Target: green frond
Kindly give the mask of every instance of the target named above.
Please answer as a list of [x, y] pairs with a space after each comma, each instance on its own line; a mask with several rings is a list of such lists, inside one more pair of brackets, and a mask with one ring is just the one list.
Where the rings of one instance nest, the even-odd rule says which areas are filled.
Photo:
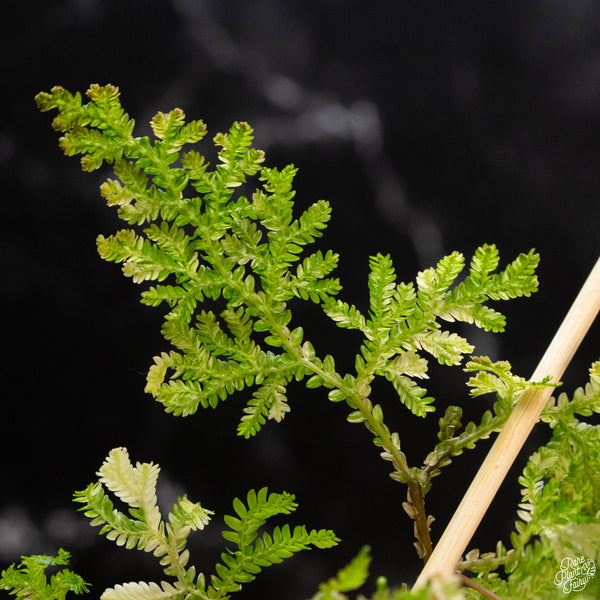
[[521, 254], [511, 263], [506, 268], [503, 272], [490, 276], [485, 286], [485, 293], [491, 300], [505, 300], [525, 296], [529, 296], [538, 290], [538, 282], [535, 271], [539, 263], [539, 255], [532, 249], [528, 254]]
[[370, 319], [373, 323], [372, 328], [377, 329], [384, 316], [388, 313], [390, 304], [395, 291], [396, 274], [390, 256], [379, 254], [370, 258], [370, 271], [368, 280], [368, 284], [370, 297]]
[[428, 378], [428, 361], [413, 351], [409, 350], [400, 354], [393, 360], [388, 362], [383, 370], [398, 375], [406, 375], [410, 377]]
[[288, 295], [299, 297], [305, 300], [309, 299], [316, 303], [323, 302], [327, 302], [330, 297], [335, 295], [342, 289], [338, 279], [326, 277], [337, 267], [339, 256], [329, 250], [324, 256], [320, 251], [307, 257], [297, 266], [295, 277], [291, 278], [288, 285], [290, 292], [279, 295], [279, 299], [284, 300], [288, 299]]
[[280, 373], [276, 373], [273, 377], [268, 377], [257, 390], [256, 389], [244, 410], [244, 414], [238, 427], [238, 434], [242, 435], [247, 438], [255, 435], [265, 423], [265, 418], [272, 419], [278, 422], [282, 420], [290, 409], [287, 402], [286, 391], [287, 378]]
[[462, 305], [452, 303], [447, 310], [440, 311], [439, 317], [446, 321], [459, 321], [475, 325], [485, 331], [500, 332], [504, 331], [506, 324], [506, 319], [503, 314], [487, 306], [479, 304], [471, 305]]
[[[323, 310], [341, 327], [361, 330], [365, 338], [355, 362], [357, 379], [363, 387], [355, 392], [364, 397], [374, 376], [384, 376], [392, 383], [402, 400], [412, 412], [421, 416], [434, 409], [432, 405], [433, 399], [425, 396], [426, 391], [415, 384], [410, 377], [427, 377], [427, 361], [418, 353], [423, 350], [445, 365], [457, 365], [473, 350], [473, 346], [463, 337], [442, 327], [441, 321], [465, 321], [489, 331], [502, 331], [506, 321], [503, 315], [485, 304], [488, 300], [530, 294], [538, 284], [534, 274], [538, 258], [533, 251], [526, 255], [522, 254], [501, 273], [491, 273], [498, 265], [498, 252], [495, 246], [483, 245], [475, 253], [470, 266], [470, 274], [460, 283], [455, 282], [463, 270], [465, 262], [462, 253], [455, 252], [441, 259], [435, 268], [426, 269], [417, 275], [416, 284], [396, 283], [395, 271], [390, 257], [379, 254], [370, 258], [369, 291], [369, 319], [365, 318], [357, 308], [339, 299], [325, 301]], [[349, 394], [336, 391], [331, 393], [336, 400], [347, 398]], [[356, 413], [356, 420], [364, 423], [364, 416]], [[309, 379], [309, 383], [319, 377], [316, 375]]]
[[114, 540], [116, 544], [130, 549], [139, 545], [143, 546], [148, 540], [148, 530], [140, 519], [132, 519], [116, 509], [100, 483], [91, 484], [84, 490], [75, 492], [74, 501], [85, 505], [79, 509], [91, 520], [90, 525], [95, 526], [103, 525], [99, 534], [106, 534], [108, 539]]
[[439, 442], [426, 458], [422, 472], [424, 476], [423, 492], [427, 493], [431, 486], [431, 479], [440, 473], [441, 469], [452, 462], [452, 458], [459, 455], [466, 449], [472, 449], [479, 440], [487, 439], [491, 434], [502, 429], [521, 393], [528, 387], [547, 387], [553, 385], [546, 382], [530, 382], [511, 373], [511, 365], [506, 361], [493, 362], [487, 357], [471, 357], [463, 371], [476, 374], [467, 381], [473, 397], [488, 393], [495, 393], [497, 398], [491, 411], [485, 411], [478, 423], [472, 422], [467, 423], [463, 430], [459, 431], [461, 426], [462, 408], [455, 406], [449, 406], [444, 417], [440, 419]]
[[551, 398], [548, 403], [541, 416], [541, 420], [549, 423], [552, 428], [556, 427], [560, 424], [565, 425], [576, 425], [578, 422], [576, 415], [588, 417], [595, 413], [600, 413], [600, 361], [596, 361], [589, 369], [590, 379], [584, 388], [579, 388], [575, 390], [572, 399], [569, 399], [566, 393], [561, 394], [556, 398]]
[[156, 506], [156, 499], [155, 490], [160, 468], [152, 463], [138, 463], [135, 467], [131, 464], [127, 450], [123, 448], [116, 448], [111, 451], [98, 472], [100, 476], [99, 481], [123, 501], [133, 507], [148, 508]]
[[429, 268], [419, 273], [416, 280], [418, 291], [417, 296], [419, 305], [424, 312], [433, 311], [434, 313], [438, 311], [447, 291], [464, 268], [464, 258], [462, 254], [458, 252], [454, 252], [440, 260], [435, 268]]
[[426, 396], [427, 390], [418, 386], [413, 380], [408, 377], [397, 374], [391, 371], [386, 371], [385, 376], [392, 384], [403, 404], [415, 415], [421, 417], [425, 417], [427, 413], [436, 410], [432, 405], [434, 398]]
[[[132, 465], [126, 448], [116, 448], [111, 451], [98, 472], [99, 481], [91, 484], [84, 490], [75, 493], [74, 500], [84, 505], [80, 508], [91, 521], [92, 526], [102, 526], [99, 534], [106, 534], [107, 538], [129, 549], [135, 548], [151, 553], [158, 558], [166, 576], [177, 579], [173, 584], [163, 582], [160, 587], [154, 583], [129, 583], [107, 590], [102, 598], [145, 598], [150, 597], [179, 599], [182, 595], [194, 594], [201, 589], [204, 579], [201, 575], [195, 583], [195, 567], [186, 568], [190, 552], [185, 548], [190, 531], [203, 529], [209, 522], [212, 511], [203, 508], [200, 503], [194, 503], [185, 496], [178, 499], [169, 515], [167, 523], [163, 521], [156, 503], [156, 487], [159, 467], [151, 463], [139, 463]], [[107, 491], [111, 492], [128, 506], [129, 517], [115, 509]], [[207, 600], [206, 594], [197, 594], [200, 599]]]
[[198, 142], [206, 135], [206, 125], [201, 121], [193, 121], [185, 125], [185, 113], [180, 109], [176, 108], [167, 114], [160, 112], [155, 115], [150, 122], [154, 135], [164, 143], [170, 152], [179, 150], [185, 144]]
[[371, 331], [366, 324], [366, 319], [355, 306], [349, 304], [337, 299], [330, 299], [322, 306], [325, 313], [341, 327], [346, 328], [359, 330], [366, 334]]
[[217, 168], [219, 176], [223, 178], [223, 183], [228, 187], [236, 187], [245, 181], [245, 175], [254, 175], [261, 169], [260, 165], [264, 160], [264, 153], [251, 147], [253, 136], [253, 129], [246, 122], [235, 122], [227, 134], [219, 133], [214, 138], [214, 144], [221, 147], [218, 156], [221, 165]]
[[292, 188], [292, 182], [298, 170], [293, 165], [288, 165], [281, 170], [274, 168], [262, 168], [259, 179], [263, 184], [264, 192], [258, 189], [253, 198], [253, 208], [257, 217], [263, 226], [270, 231], [281, 231], [291, 224], [293, 216], [293, 198], [295, 194]]
[[[208, 370], [203, 373], [205, 381], [190, 379], [186, 380], [178, 379], [172, 379], [162, 384], [154, 394], [156, 400], [164, 405], [166, 411], [176, 416], [187, 416], [196, 412], [199, 407], [206, 408], [216, 408], [220, 402], [225, 401], [231, 394], [242, 389], [246, 384], [246, 373], [237, 367], [237, 363], [230, 361], [221, 361], [211, 358]], [[194, 370], [201, 373], [201, 369], [194, 364]]]
[[434, 330], [415, 337], [415, 342], [424, 350], [436, 358], [440, 364], [447, 365], [456, 365], [460, 363], [465, 354], [470, 354], [475, 348], [464, 339], [464, 338], [455, 333], [451, 333], [447, 331]]
[[55, 131], [61, 132], [66, 131], [75, 127], [89, 124], [90, 120], [90, 115], [84, 110], [82, 110], [82, 95], [78, 92], [72, 94], [60, 86], [54, 86], [49, 93], [41, 92], [35, 96], [35, 101], [40, 111], [45, 112], [54, 109], [58, 109], [58, 115], [52, 120], [52, 126]]
[[463, 369], [467, 373], [477, 373], [468, 380], [467, 384], [471, 389], [471, 396], [477, 396], [489, 393], [496, 393], [508, 406], [512, 406], [522, 392], [528, 387], [542, 388], [549, 387], [556, 387], [561, 384], [550, 383], [546, 380], [539, 382], [533, 382], [511, 373], [511, 364], [507, 361], [494, 362], [486, 356], [477, 357], [473, 356]]
[[390, 317], [397, 323], [404, 321], [414, 315], [417, 308], [417, 296], [413, 283], [408, 284], [401, 282], [396, 285], [396, 287], [390, 303]]
[[[159, 468], [151, 463], [138, 463], [133, 467], [126, 448], [114, 448], [98, 472], [100, 479], [75, 495], [75, 501], [84, 505], [81, 509], [90, 520], [92, 526], [102, 525], [101, 533], [119, 545], [151, 552], [157, 557], [166, 575], [175, 579], [171, 582], [152, 583], [134, 582], [118, 585], [105, 591], [102, 600], [132, 600], [197, 598], [203, 600], [228, 597], [229, 592], [237, 591], [242, 583], [252, 580], [264, 567], [278, 563], [299, 551], [312, 547], [329, 548], [339, 541], [330, 530], [308, 530], [303, 526], [290, 527], [285, 525], [259, 535], [259, 529], [273, 516], [292, 513], [297, 507], [294, 496], [288, 493], [269, 493], [267, 487], [247, 492], [245, 502], [236, 497], [233, 502], [234, 515], [226, 515], [224, 519], [228, 529], [223, 532], [223, 537], [237, 547], [236, 551], [228, 550], [221, 555], [221, 563], [217, 564], [208, 590], [202, 573], [196, 577], [195, 567], [186, 568], [189, 556], [186, 546], [188, 535], [193, 530], [201, 530], [207, 525], [213, 513], [183, 496], [174, 505], [166, 523], [162, 519], [156, 507], [156, 485]], [[114, 509], [106, 490], [110, 491], [128, 506], [131, 518]]]
[[334, 546], [340, 541], [330, 530], [308, 530], [303, 526], [297, 526], [292, 529], [287, 524], [273, 529], [271, 534], [265, 532], [259, 537], [258, 531], [270, 517], [280, 514], [288, 514], [297, 508], [294, 496], [285, 492], [281, 494], [269, 493], [267, 488], [263, 488], [257, 492], [250, 490], [247, 495], [246, 504], [237, 498], [232, 502], [236, 516], [226, 514], [225, 523], [230, 528], [222, 533], [223, 537], [236, 545], [237, 550], [233, 551], [229, 550], [221, 555], [221, 562], [215, 566], [215, 573], [211, 578], [213, 593], [210, 598], [226, 598], [228, 594], [239, 590], [242, 584], [253, 580], [262, 569], [273, 564], [278, 564], [298, 551], [310, 549], [310, 547], [327, 548]]
[[474, 285], [480, 288], [483, 288], [490, 274], [497, 269], [499, 262], [499, 252], [495, 245], [485, 244], [477, 248], [470, 264], [470, 276]]
[[45, 571], [49, 566], [69, 565], [70, 553], [60, 548], [57, 556], [40, 555], [22, 556], [19, 565], [12, 564], [0, 573], [0, 589], [7, 590], [9, 594], [13, 595], [19, 600], [64, 600], [67, 594], [71, 592], [78, 594], [88, 593], [90, 584], [85, 582], [81, 577], [68, 569], [62, 569], [48, 577]]
[[340, 595], [336, 592], [346, 592], [355, 590], [363, 586], [369, 575], [369, 569], [371, 561], [370, 550], [370, 546], [363, 546], [357, 556], [352, 559], [350, 563], [338, 571], [335, 577], [331, 578], [327, 582], [320, 584], [318, 593], [313, 598], [313, 600], [338, 600]]
[[210, 515], [215, 513], [202, 507], [199, 502], [191, 502], [185, 494], [183, 497], [179, 498], [173, 506], [172, 511], [169, 515], [169, 523], [168, 527], [171, 534], [178, 538], [181, 535], [176, 532], [184, 531], [188, 528], [194, 531], [203, 529], [210, 522]]
[[[171, 274], [185, 270], [172, 254], [161, 249], [158, 245], [152, 244], [149, 240], [137, 235], [134, 230], [122, 230], [107, 238], [101, 235], [97, 239], [97, 246], [100, 256], [105, 260], [113, 262], [124, 262], [123, 271], [124, 275], [132, 278], [135, 283], [139, 283], [149, 280], [163, 281]], [[196, 261], [195, 256], [192, 260], [192, 267]]]
[[331, 218], [331, 206], [329, 202], [325, 200], [318, 200], [303, 211], [298, 219], [294, 232], [294, 242], [298, 244], [304, 245], [315, 242], [316, 238], [321, 237], [323, 232]]

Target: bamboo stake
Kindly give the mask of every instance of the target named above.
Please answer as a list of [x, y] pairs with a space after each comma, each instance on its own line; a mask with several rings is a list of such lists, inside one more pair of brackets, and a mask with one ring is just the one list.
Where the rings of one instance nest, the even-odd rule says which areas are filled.
[[[460, 559], [507, 473], [545, 406], [552, 392], [552, 388], [539, 389], [527, 388], [518, 401], [504, 427], [497, 438], [417, 580], [413, 589], [420, 589], [429, 577], [453, 573]], [[531, 381], [540, 381], [548, 375], [553, 382], [558, 382], [600, 309], [600, 258], [595, 265], [532, 376]]]

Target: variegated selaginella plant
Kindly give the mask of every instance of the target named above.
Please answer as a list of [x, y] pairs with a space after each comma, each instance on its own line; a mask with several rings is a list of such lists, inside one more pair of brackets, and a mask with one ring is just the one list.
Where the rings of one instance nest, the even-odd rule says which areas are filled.
[[[244, 387], [253, 391], [241, 414], [238, 433], [246, 438], [256, 435], [268, 420], [281, 421], [291, 409], [286, 389], [291, 380], [304, 381], [308, 388], [325, 388], [329, 400], [346, 404], [348, 421], [365, 425], [391, 471], [390, 476], [406, 487], [405, 513], [413, 520], [416, 552], [426, 562], [432, 551], [429, 515], [424, 504], [435, 476], [458, 455], [501, 429], [525, 387], [549, 385], [512, 375], [510, 363], [473, 355], [474, 346], [445, 325], [458, 320], [489, 331], [503, 332], [506, 318], [488, 303], [529, 295], [539, 287], [535, 272], [539, 258], [533, 250], [518, 256], [499, 272], [499, 254], [494, 244], [478, 247], [466, 270], [464, 255], [456, 251], [417, 275], [416, 284], [399, 282], [389, 254], [370, 257], [368, 312], [338, 297], [343, 287], [333, 273], [339, 258], [335, 252], [309, 249], [330, 221], [331, 205], [322, 199], [295, 216], [292, 164], [281, 169], [263, 166], [265, 153], [252, 147], [252, 128], [242, 121], [212, 138], [218, 149], [214, 166], [195, 148], [207, 133], [203, 121], [186, 122], [181, 109], [155, 115], [150, 124], [155, 138], [133, 136], [134, 122], [123, 110], [117, 87], [92, 85], [87, 93], [88, 101], [59, 87], [35, 97], [40, 111], [58, 110], [52, 127], [61, 133], [60, 146], [67, 156], [79, 154], [84, 172], [112, 163], [116, 179], [105, 180], [100, 189], [109, 206], [116, 206], [127, 227], [108, 237], [97, 237], [98, 252], [105, 260], [123, 263], [123, 273], [142, 285], [151, 282], [142, 293], [143, 304], [167, 307], [161, 332], [172, 347], [154, 358], [145, 389], [173, 415], [189, 416], [200, 408], [215, 407]], [[541, 418], [552, 428], [552, 440], [532, 455], [520, 479], [523, 497], [509, 550], [500, 541], [494, 552], [469, 551], [457, 568], [461, 575], [433, 580], [422, 590], [390, 589], [382, 576], [370, 596], [373, 600], [501, 598], [505, 599], [563, 598], [568, 591], [560, 577], [560, 558], [585, 556], [594, 565], [600, 548], [600, 429], [579, 419], [600, 411], [600, 362], [590, 368], [590, 382], [570, 399], [564, 394], [550, 401]], [[159, 467], [151, 463], [132, 464], [125, 448], [114, 448], [100, 468], [98, 481], [74, 495], [83, 512], [114, 543], [154, 553], [166, 573], [161, 583], [127, 582], [104, 591], [103, 600], [202, 600], [226, 598], [268, 566], [312, 546], [325, 549], [340, 542], [333, 532], [284, 525], [265, 532], [264, 525], [271, 516], [290, 513], [297, 507], [292, 494], [250, 490], [244, 500], [235, 499], [222, 536], [229, 544], [209, 577], [188, 565], [186, 542], [190, 531], [204, 529], [213, 513], [183, 496], [164, 520], [155, 502]], [[410, 466], [401, 448], [401, 435], [387, 427], [382, 406], [371, 397], [371, 384], [376, 377], [388, 379], [404, 407], [421, 419], [436, 408], [422, 383], [428, 376], [428, 356], [444, 365], [459, 366], [467, 355], [470, 395], [496, 394], [496, 402], [478, 421], [462, 425], [462, 407], [450, 405], [439, 420], [438, 440], [422, 464]], [[351, 373], [340, 372], [332, 355], [321, 356], [294, 319], [293, 305], [301, 301], [315, 303], [340, 327], [359, 331], [363, 339]], [[86, 592], [83, 580], [54, 576], [49, 584], [42, 574], [51, 557], [27, 557], [21, 565], [4, 570], [0, 584], [20, 598], [62, 599], [67, 590]], [[371, 563], [367, 547], [348, 565], [319, 587], [314, 600], [342, 599], [365, 584]], [[578, 598], [599, 598], [600, 583], [590, 575]], [[110, 493], [130, 507], [128, 516], [114, 508]], [[250, 196], [243, 195], [254, 179], [257, 187]]]

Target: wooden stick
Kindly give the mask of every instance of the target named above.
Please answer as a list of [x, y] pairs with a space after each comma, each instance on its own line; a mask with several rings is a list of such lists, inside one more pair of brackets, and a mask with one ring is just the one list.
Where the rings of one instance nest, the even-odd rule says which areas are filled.
[[[546, 404], [552, 392], [552, 388], [539, 389], [527, 388], [516, 404], [510, 416], [485, 459], [415, 584], [414, 590], [421, 588], [429, 577], [437, 575], [448, 575], [454, 572], [455, 568], [511, 466]], [[554, 382], [558, 382], [600, 309], [600, 258], [596, 263], [530, 380], [537, 382], [548, 376]]]

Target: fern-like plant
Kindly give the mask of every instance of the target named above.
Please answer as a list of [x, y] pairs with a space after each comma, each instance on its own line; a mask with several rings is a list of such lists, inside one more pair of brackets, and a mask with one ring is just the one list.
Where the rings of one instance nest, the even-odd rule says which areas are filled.
[[64, 600], [68, 592], [76, 594], [83, 594], [89, 591], [88, 584], [78, 575], [66, 568], [59, 570], [48, 579], [46, 569], [56, 566], [69, 565], [70, 553], [60, 548], [57, 556], [37, 555], [23, 556], [20, 565], [11, 565], [0, 574], [0, 589], [8, 590], [10, 594], [15, 596], [17, 600]]
[[[415, 283], [398, 282], [391, 256], [378, 253], [369, 260], [367, 312], [339, 297], [342, 283], [332, 275], [340, 258], [333, 251], [309, 250], [330, 220], [330, 203], [320, 199], [297, 216], [294, 211], [294, 167], [266, 167], [264, 153], [252, 147], [252, 128], [242, 121], [212, 138], [217, 150], [214, 166], [196, 147], [207, 133], [202, 121], [187, 122], [181, 109], [155, 115], [150, 124], [155, 138], [134, 136], [134, 121], [123, 111], [117, 87], [92, 85], [87, 93], [88, 101], [59, 87], [35, 97], [41, 111], [58, 110], [52, 126], [62, 134], [60, 145], [66, 155], [79, 155], [85, 172], [112, 163], [116, 179], [107, 179], [100, 192], [128, 226], [112, 235], [97, 237], [98, 252], [105, 260], [122, 263], [123, 273], [144, 286], [142, 303], [167, 307], [162, 332], [172, 348], [158, 354], [148, 372], [146, 391], [175, 416], [190, 416], [200, 408], [214, 407], [246, 387], [253, 392], [242, 411], [237, 433], [245, 438], [256, 435], [268, 420], [281, 421], [291, 409], [286, 389], [292, 380], [303, 381], [308, 388], [325, 388], [328, 399], [348, 405], [347, 421], [365, 425], [385, 460], [391, 462], [391, 477], [408, 488], [404, 509], [414, 522], [415, 548], [425, 562], [431, 554], [430, 522], [424, 501], [434, 478], [455, 457], [502, 428], [525, 387], [550, 385], [547, 381], [531, 382], [512, 374], [509, 363], [472, 355], [466, 365], [472, 396], [494, 392], [498, 400], [478, 421], [463, 425], [460, 406], [449, 406], [439, 421], [438, 440], [422, 464], [410, 466], [401, 446], [401, 435], [387, 426], [382, 405], [372, 398], [371, 386], [377, 376], [390, 382], [399, 402], [386, 405], [386, 410], [405, 410], [422, 419], [435, 409], [435, 401], [423, 386], [431, 357], [442, 365], [457, 366], [475, 350], [471, 342], [451, 329], [456, 320], [493, 332], [504, 331], [505, 317], [488, 303], [526, 296], [536, 291], [538, 255], [532, 250], [518, 256], [501, 270], [498, 249], [492, 244], [481, 245], [468, 263], [458, 251], [418, 274]], [[210, 580], [187, 566], [186, 538], [191, 530], [204, 528], [211, 513], [183, 497], [164, 522], [156, 505], [155, 487], [158, 468], [150, 463], [132, 466], [124, 449], [114, 449], [100, 470], [100, 480], [75, 496], [93, 523], [115, 543], [155, 553], [172, 582], [158, 584], [132, 583], [106, 590], [103, 599], [226, 598], [265, 567], [309, 546], [328, 547], [338, 542], [332, 532], [283, 527], [259, 534], [268, 517], [295, 509], [293, 496], [260, 490], [234, 502], [235, 515], [226, 517], [225, 539], [236, 547], [223, 553]], [[510, 552], [500, 542], [494, 554], [468, 553], [458, 569], [477, 573], [479, 582], [453, 576], [416, 591], [389, 589], [384, 579], [379, 579], [373, 600], [498, 597], [517, 598], [518, 588], [534, 599], [538, 589], [559, 589], [549, 579], [553, 553], [573, 551], [596, 557], [598, 514], [595, 485], [577, 487], [591, 469], [599, 469], [597, 427], [578, 422], [574, 415], [598, 412], [598, 366], [594, 366], [590, 386], [569, 401], [563, 395], [543, 413], [555, 432], [552, 441], [532, 457], [522, 477], [524, 502]], [[321, 355], [293, 317], [293, 305], [301, 301], [314, 303], [341, 328], [357, 330], [363, 339], [351, 372], [339, 372], [333, 355]], [[367, 548], [335, 577], [321, 586], [315, 600], [341, 598], [364, 583], [370, 561]], [[106, 489], [129, 505], [129, 517], [114, 509]], [[504, 565], [508, 579], [497, 578], [497, 568]], [[575, 531], [582, 542], [572, 543]]]
[[[184, 598], [204, 600], [228, 598], [231, 592], [239, 591], [242, 583], [252, 581], [261, 570], [313, 545], [322, 549], [337, 545], [338, 539], [330, 530], [309, 531], [303, 526], [296, 526], [293, 530], [287, 525], [274, 528], [271, 534], [265, 533], [259, 536], [258, 531], [270, 517], [280, 514], [289, 514], [297, 508], [293, 495], [286, 493], [268, 493], [267, 488], [248, 492], [245, 505], [238, 497], [232, 502], [236, 516], [224, 516], [229, 529], [223, 532], [223, 537], [236, 546], [235, 550], [227, 549], [221, 556], [222, 562], [215, 565], [215, 573], [208, 579], [194, 567], [187, 567], [190, 552], [185, 548], [190, 531], [203, 530], [213, 513], [183, 496], [176, 502], [165, 523], [157, 504], [156, 489], [159, 467], [151, 463], [138, 463], [133, 467], [126, 448], [114, 448], [98, 471], [99, 481], [91, 484], [85, 490], [75, 493], [75, 501], [84, 505], [81, 509], [90, 520], [92, 526], [102, 525], [101, 532], [118, 545], [150, 552], [158, 558], [166, 576], [173, 581], [125, 583], [106, 590], [102, 596], [104, 600], [135, 600], [139, 598]], [[117, 510], [107, 492], [111, 492], [128, 506], [129, 516]]]

